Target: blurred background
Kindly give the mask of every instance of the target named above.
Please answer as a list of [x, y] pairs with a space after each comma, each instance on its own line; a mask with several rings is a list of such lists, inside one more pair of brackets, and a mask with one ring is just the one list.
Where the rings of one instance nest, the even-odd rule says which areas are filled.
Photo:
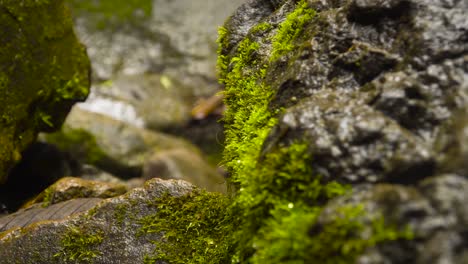
[[[91, 92], [86, 102], [74, 105], [61, 131], [51, 134], [41, 134], [38, 142], [26, 151], [22, 162], [13, 170], [10, 182], [2, 187], [2, 210], [13, 212], [26, 201], [62, 177], [71, 176], [100, 181], [123, 184], [130, 188], [141, 186], [145, 180], [154, 177], [184, 179], [210, 191], [226, 192], [225, 173], [220, 166], [221, 154], [223, 146], [223, 133], [220, 121], [223, 109], [222, 101], [217, 94], [221, 88], [217, 81], [216, 67], [217, 29], [245, 0], [66, 0], [74, 21], [75, 31], [81, 41], [85, 45], [92, 64], [92, 85]], [[29, 190], [25, 189], [24, 182], [29, 182]]]

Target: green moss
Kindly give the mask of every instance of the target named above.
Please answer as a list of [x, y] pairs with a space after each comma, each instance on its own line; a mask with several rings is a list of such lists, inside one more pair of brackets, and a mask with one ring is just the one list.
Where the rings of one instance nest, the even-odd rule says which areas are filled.
[[[264, 262], [260, 261], [263, 257], [257, 262], [256, 258], [250, 259], [255, 252], [259, 249], [259, 245], [268, 245], [269, 237], [264, 234], [280, 235], [284, 232], [293, 232], [289, 229], [276, 230], [276, 227], [291, 218], [298, 220], [307, 218], [315, 219], [325, 202], [332, 198], [345, 193], [350, 188], [333, 182], [329, 183], [323, 183], [320, 178], [313, 173], [309, 165], [311, 158], [308, 152], [307, 145], [303, 143], [294, 143], [289, 146], [285, 146], [272, 150], [248, 171], [243, 171], [241, 175], [237, 175], [240, 186], [233, 208], [237, 211], [236, 215], [240, 215], [241, 226], [234, 236], [237, 246], [237, 254], [234, 259], [236, 263], [242, 263], [250, 261], [254, 263], [283, 263], [281, 262]], [[301, 240], [309, 235], [305, 232], [301, 234], [289, 234], [296, 244], [302, 244]], [[290, 256], [297, 254], [309, 254], [305, 252], [291, 251], [286, 248], [281, 252], [276, 253]], [[280, 232], [275, 234], [271, 232]]]
[[236, 56], [230, 58], [229, 63], [230, 70], [223, 81], [225, 85], [225, 89], [224, 94], [227, 107], [224, 118], [226, 130], [225, 134], [226, 138], [226, 144], [224, 152], [224, 161], [229, 170], [234, 172], [233, 180], [236, 181], [238, 175], [244, 174], [242, 171], [249, 171], [255, 166], [257, 154], [260, 153], [260, 148], [270, 129], [277, 122], [272, 113], [268, 108], [268, 104], [273, 94], [270, 88], [264, 84], [265, 66], [261, 66], [254, 58], [253, 54], [258, 50], [259, 44], [252, 41], [247, 37], [238, 45]]
[[76, 15], [80, 15], [85, 12], [92, 15], [98, 28], [117, 26], [127, 23], [131, 23], [138, 22], [143, 19], [151, 17], [152, 7], [153, 4], [151, 0], [102, 0], [98, 1], [90, 0], [66, 0], [72, 10]]
[[218, 35], [217, 42], [218, 46], [217, 53], [218, 56], [217, 61], [217, 68], [218, 76], [220, 80], [224, 80], [229, 62], [229, 60], [227, 56], [223, 54], [223, 49], [226, 49], [228, 45], [228, 30], [224, 27], [219, 27], [218, 30]]
[[297, 142], [287, 145], [274, 145], [269, 147], [266, 155], [260, 154], [267, 136], [274, 125], [281, 110], [268, 107], [275, 93], [268, 85], [265, 79], [269, 64], [294, 49], [296, 40], [303, 31], [304, 26], [315, 16], [315, 11], [309, 8], [306, 1], [300, 1], [295, 8], [279, 26], [276, 35], [272, 37], [271, 57], [263, 58], [257, 55], [261, 44], [252, 41], [253, 36], [258, 36], [271, 29], [271, 24], [261, 23], [251, 29], [246, 38], [239, 43], [234, 54], [228, 53], [228, 31], [221, 27], [219, 31], [218, 67], [221, 83], [225, 85], [225, 101], [227, 108], [224, 119], [226, 139], [224, 162], [231, 174], [230, 182], [236, 189], [234, 200], [228, 210], [231, 221], [234, 225], [230, 243], [232, 248], [231, 263], [349, 263], [367, 248], [382, 242], [410, 238], [409, 233], [400, 231], [393, 227], [385, 225], [381, 218], [371, 221], [370, 237], [362, 238], [363, 228], [362, 220], [367, 214], [360, 206], [342, 208], [334, 220], [312, 235], [310, 231], [316, 226], [318, 218], [327, 202], [350, 191], [350, 187], [334, 182], [323, 182], [320, 176], [314, 173], [311, 167], [312, 159], [307, 142]]
[[294, 11], [287, 15], [286, 20], [281, 23], [276, 34], [272, 40], [272, 49], [271, 54], [270, 61], [275, 61], [280, 57], [291, 51], [295, 48], [294, 42], [300, 35], [303, 31], [305, 24], [309, 22], [313, 19], [316, 14], [315, 10], [308, 7], [307, 1], [301, 0], [297, 5]]
[[[331, 221], [322, 226], [320, 232], [304, 241], [308, 244], [309, 252], [307, 259], [314, 260], [326, 264], [339, 264], [354, 263], [357, 258], [367, 249], [379, 243], [387, 241], [392, 241], [400, 239], [412, 239], [412, 234], [407, 230], [399, 231], [396, 227], [386, 225], [384, 219], [381, 217], [374, 218], [366, 227], [362, 218], [367, 215], [362, 205], [357, 206], [344, 206], [338, 209]], [[367, 237], [363, 236], [365, 230], [370, 231]]]
[[116, 222], [117, 224], [121, 225], [123, 224], [126, 217], [127, 217], [128, 205], [124, 204], [118, 204], [115, 209], [114, 218], [115, 216]]
[[[412, 239], [412, 234], [407, 230], [400, 230], [393, 226], [387, 226], [382, 217], [375, 217], [366, 227], [362, 219], [366, 214], [362, 206], [344, 206], [339, 208], [331, 221], [318, 227], [316, 223], [320, 211], [311, 209], [288, 207], [273, 211], [272, 217], [261, 231], [261, 238], [256, 241], [257, 250], [252, 259], [252, 263], [303, 263], [344, 264], [353, 263], [368, 248], [385, 241], [394, 241], [400, 239]], [[364, 231], [371, 235], [364, 238]]]
[[55, 100], [74, 100], [77, 98], [81, 98], [85, 99], [87, 96], [89, 92], [88, 86], [86, 85], [86, 81], [82, 79], [84, 77], [78, 74], [75, 74], [71, 79], [67, 80], [64, 81], [63, 85], [62, 85], [56, 89], [57, 96]]
[[153, 201], [152, 206], [157, 207], [157, 213], [146, 217], [140, 220], [141, 227], [140, 234], [157, 233], [162, 234], [162, 239], [154, 242], [155, 246], [155, 250], [153, 254], [145, 257], [144, 263], [158, 263], [163, 260], [166, 263], [188, 264], [193, 263], [229, 263], [230, 241], [229, 236], [232, 232], [233, 221], [225, 222], [228, 218], [226, 209], [229, 205], [229, 201], [227, 197], [217, 193], [210, 193], [203, 191], [196, 191], [192, 193], [178, 197], [167, 194]]
[[49, 114], [42, 112], [38, 112], [39, 118], [42, 123], [50, 127], [54, 127], [54, 125], [52, 121], [52, 116]]
[[268, 30], [272, 29], [273, 26], [269, 23], [265, 22], [262, 22], [253, 27], [250, 31], [251, 34], [256, 34], [262, 32], [268, 31]]
[[45, 208], [52, 204], [55, 192], [55, 189], [50, 187], [44, 191], [42, 201], [43, 199], [42, 204], [41, 206]]
[[58, 258], [62, 261], [67, 262], [92, 263], [93, 259], [97, 257], [101, 253], [94, 248], [98, 245], [103, 241], [103, 232], [99, 230], [91, 230], [78, 227], [70, 227], [63, 237], [61, 241], [62, 250], [54, 255], [54, 258]]
[[93, 135], [85, 130], [81, 129], [74, 129], [64, 126], [62, 130], [57, 132], [46, 135], [46, 140], [50, 143], [56, 145], [60, 149], [67, 152], [72, 153], [79, 160], [81, 160], [89, 164], [95, 164], [102, 159], [105, 155], [104, 151], [99, 147]]

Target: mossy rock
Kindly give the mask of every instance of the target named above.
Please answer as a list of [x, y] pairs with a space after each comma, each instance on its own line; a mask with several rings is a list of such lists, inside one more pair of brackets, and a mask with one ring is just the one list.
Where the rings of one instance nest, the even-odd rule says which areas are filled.
[[[465, 3], [440, 1], [365, 1], [360, 0], [338, 1], [292, 0], [282, 1], [252, 0], [240, 7], [219, 30], [218, 68], [220, 80], [225, 86], [224, 95], [227, 108], [224, 119], [226, 139], [224, 161], [236, 192], [232, 209], [237, 227], [231, 238], [235, 248], [231, 260], [235, 263], [432, 263], [426, 255], [434, 256], [433, 262], [464, 263], [468, 251], [457, 252], [457, 246], [466, 244], [463, 212], [455, 218], [455, 224], [440, 224], [437, 234], [424, 229], [429, 222], [446, 217], [446, 213], [458, 215], [458, 207], [447, 213], [430, 203], [431, 195], [423, 191], [420, 181], [432, 177], [439, 179], [445, 177], [436, 170], [456, 174], [449, 182], [466, 182], [466, 166], [459, 162], [466, 156], [460, 142], [467, 138], [460, 128], [465, 127], [466, 118], [455, 115], [468, 104], [466, 93], [466, 40], [467, 20]], [[433, 244], [440, 236], [449, 246], [438, 250]], [[437, 185], [436, 189], [445, 191], [445, 187]], [[447, 189], [458, 190], [454, 184]], [[458, 203], [465, 199], [460, 193]], [[429, 248], [427, 252], [415, 248]], [[456, 159], [447, 159], [457, 153]], [[452, 115], [453, 121], [445, 122]], [[448, 198], [441, 198], [448, 204]]]
[[9, 170], [21, 157], [21, 153], [30, 143], [34, 141], [39, 131], [51, 131], [60, 127], [72, 105], [76, 102], [85, 100], [89, 91], [89, 74], [90, 64], [84, 47], [77, 40], [73, 31], [71, 18], [62, 1], [39, 1], [25, 0], [19, 1], [5, 0], [0, 2], [0, 22], [1, 26], [0, 52], [0, 182], [5, 180]]
[[[175, 263], [177, 256], [186, 260], [191, 258], [193, 252], [208, 257], [218, 252], [217, 257], [222, 257], [227, 241], [225, 235], [230, 234], [223, 229], [224, 223], [220, 222], [229, 199], [221, 194], [204, 192], [183, 181], [154, 179], [147, 182], [144, 187], [135, 189], [121, 196], [103, 200], [96, 205], [95, 198], [72, 200], [34, 212], [40, 216], [49, 215], [52, 219], [35, 222], [35, 218], [26, 225], [20, 225], [0, 233], [0, 263], [7, 263], [53, 263], [155, 263], [159, 260], [165, 260], [170, 257], [169, 263]], [[208, 263], [217, 259], [204, 258], [200, 256], [195, 263]], [[54, 218], [49, 209], [53, 207], [64, 219]], [[73, 201], [75, 205], [81, 203], [87, 209], [78, 211], [71, 203]], [[22, 215], [16, 215], [15, 221], [21, 223], [20, 219]], [[28, 211], [24, 211], [22, 216], [31, 217]], [[0, 230], [5, 222], [0, 219]], [[62, 210], [70, 205], [72, 210]], [[86, 207], [90, 202], [94, 207]], [[73, 214], [74, 210], [80, 213]]]

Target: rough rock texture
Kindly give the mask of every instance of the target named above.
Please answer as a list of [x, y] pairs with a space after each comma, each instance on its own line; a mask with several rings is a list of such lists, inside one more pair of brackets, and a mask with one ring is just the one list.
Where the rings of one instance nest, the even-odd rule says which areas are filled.
[[[153, 215], [157, 212], [158, 204], [154, 204], [154, 200], [164, 196], [177, 197], [185, 195], [193, 191], [195, 187], [183, 181], [165, 181], [156, 179], [146, 183], [145, 188], [138, 188], [122, 196], [104, 200], [92, 208], [75, 214], [62, 214], [63, 219], [58, 220], [51, 215], [52, 220], [36, 222], [32, 221], [26, 226], [22, 228], [14, 228], [0, 234], [0, 263], [4, 264], [17, 262], [26, 264], [55, 263], [143, 263], [143, 258], [153, 253], [154, 247], [153, 242], [161, 239], [161, 233], [145, 233], [141, 231], [144, 217]], [[89, 199], [70, 200], [68, 203], [79, 201], [82, 205], [87, 204]], [[42, 210], [47, 213], [50, 208], [64, 205], [63, 202]], [[26, 215], [28, 211], [17, 213]], [[1, 224], [4, 218], [0, 218]]]
[[[226, 86], [226, 142], [225, 161], [239, 190], [237, 198], [251, 219], [244, 220], [246, 231], [241, 231], [245, 238], [239, 241], [248, 247], [236, 257], [239, 262], [272, 263], [295, 260], [302, 263], [388, 263], [468, 263], [466, 216], [468, 212], [466, 190], [468, 182], [467, 156], [468, 62], [468, 1], [416, 0], [376, 1], [354, 0], [262, 1], [253, 0], [240, 7], [220, 31], [219, 65], [221, 80]], [[291, 226], [291, 234], [279, 231], [297, 220], [304, 226]], [[291, 244], [287, 241], [296, 241], [298, 246], [284, 251], [274, 250]]]
[[0, 3], [1, 45], [0, 59], [0, 182], [4, 181], [9, 170], [15, 163], [21, 159], [21, 153], [35, 138], [39, 131], [50, 131], [60, 127], [71, 107], [75, 102], [84, 100], [89, 92], [89, 62], [84, 48], [77, 40], [73, 32], [71, 18], [62, 1], [1, 0]]

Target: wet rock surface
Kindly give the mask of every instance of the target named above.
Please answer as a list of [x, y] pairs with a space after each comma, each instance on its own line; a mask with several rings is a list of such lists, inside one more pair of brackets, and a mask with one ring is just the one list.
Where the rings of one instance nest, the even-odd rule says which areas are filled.
[[53, 131], [60, 127], [72, 105], [76, 102], [85, 100], [89, 90], [89, 61], [86, 55], [85, 48], [78, 41], [73, 31], [71, 18], [62, 1], [49, 2], [45, 1], [6, 1], [0, 1], [0, 14], [1, 34], [0, 45], [2, 49], [0, 56], [0, 127], [0, 182], [4, 183], [10, 170], [21, 158], [21, 153], [34, 141], [38, 131]]
[[[468, 207], [460, 205], [466, 202], [467, 179], [466, 158], [466, 114], [468, 86], [468, 36], [467, 1], [426, 1], [422, 0], [400, 1], [310, 1], [278, 3], [274, 1], [250, 1], [238, 10], [227, 22], [221, 49], [221, 64], [225, 67], [228, 109], [233, 107], [233, 118], [226, 124], [234, 135], [241, 130], [236, 114], [245, 110], [236, 108], [245, 98], [232, 92], [236, 84], [247, 89], [253, 89], [248, 82], [237, 82], [229, 77], [253, 78], [259, 89], [271, 88], [273, 95], [268, 99], [270, 112], [277, 113], [277, 121], [265, 139], [257, 166], [271, 166], [266, 160], [281, 149], [301, 143], [306, 145], [310, 159], [304, 158], [316, 175], [310, 175], [311, 180], [318, 175], [324, 183], [337, 182], [351, 186], [353, 191], [347, 195], [332, 199], [326, 203], [317, 223], [309, 230], [308, 237], [314, 241], [339, 226], [339, 219], [347, 219], [343, 207], [364, 207], [364, 216], [348, 219], [367, 226], [380, 217], [389, 225], [412, 230], [413, 238], [393, 237], [392, 241], [370, 245], [365, 252], [356, 257], [355, 263], [463, 263], [467, 261], [466, 215]], [[301, 257], [337, 264], [340, 257], [330, 260], [331, 256], [345, 255], [352, 251], [346, 245], [340, 248], [339, 242], [323, 250], [330, 250], [329, 255], [310, 250]], [[364, 229], [357, 236], [369, 241], [377, 230]], [[310, 20], [304, 22], [304, 7], [313, 9]], [[240, 145], [228, 146], [234, 149], [243, 147], [233, 136], [227, 140]], [[265, 188], [273, 197], [280, 197], [274, 189]], [[242, 189], [247, 188], [241, 175], [237, 176]], [[251, 258], [258, 261], [256, 254], [262, 254], [261, 247]], [[228, 160], [236, 171], [236, 160]], [[245, 162], [240, 154], [237, 163]], [[294, 27], [303, 22], [302, 29]], [[282, 39], [277, 35], [290, 34]], [[268, 179], [260, 179], [256, 182], [263, 183]], [[276, 43], [279, 39], [287, 43]], [[246, 64], [239, 70], [240, 63]]]

